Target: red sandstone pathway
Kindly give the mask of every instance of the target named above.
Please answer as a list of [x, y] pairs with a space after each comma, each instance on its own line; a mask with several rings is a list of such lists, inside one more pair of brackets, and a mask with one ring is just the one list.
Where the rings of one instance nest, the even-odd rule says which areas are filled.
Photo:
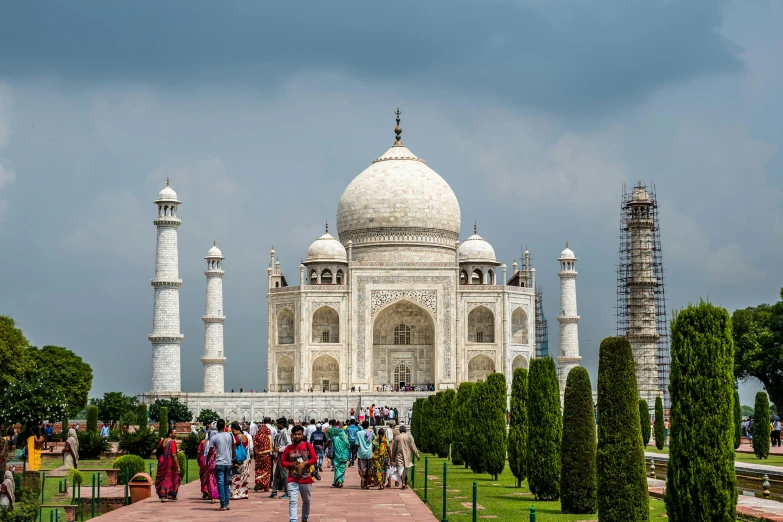
[[[345, 488], [331, 488], [332, 475], [327, 468], [322, 474], [323, 480], [314, 484], [312, 490], [310, 522], [388, 522], [399, 517], [406, 521], [425, 522], [437, 522], [437, 520], [411, 489], [401, 491], [398, 487], [381, 491], [375, 489], [366, 491], [360, 489], [357, 468], [347, 468]], [[215, 505], [201, 499], [199, 481], [180, 487], [179, 501], [162, 503], [156, 499], [151, 499], [118, 509], [100, 517], [101, 522], [162, 521], [227, 521], [238, 517], [256, 522], [288, 522], [288, 499], [269, 499], [267, 494], [250, 492], [250, 499], [231, 501], [229, 512], [218, 512]], [[301, 517], [301, 504], [298, 512]]]

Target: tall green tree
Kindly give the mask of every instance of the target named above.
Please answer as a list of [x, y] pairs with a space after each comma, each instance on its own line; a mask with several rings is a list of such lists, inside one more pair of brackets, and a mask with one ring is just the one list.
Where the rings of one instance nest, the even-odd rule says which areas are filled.
[[159, 424], [158, 430], [161, 438], [165, 438], [168, 434], [169, 425], [170, 421], [168, 413], [168, 408], [164, 406], [159, 409], [157, 413]]
[[168, 417], [170, 421], [176, 423], [187, 422], [191, 422], [193, 418], [193, 414], [185, 404], [181, 403], [177, 397], [170, 399], [158, 399], [149, 407], [149, 415], [152, 420], [159, 420], [160, 409], [165, 406], [168, 410]]
[[423, 452], [424, 448], [422, 445], [421, 420], [422, 412], [422, 406], [423, 398], [417, 398], [414, 402], [412, 409], [411, 424], [410, 428], [411, 434], [417, 444], [418, 449]]
[[29, 359], [33, 366], [34, 374], [41, 377], [53, 389], [57, 387], [66, 399], [67, 408], [66, 413], [69, 417], [74, 417], [88, 404], [88, 395], [92, 385], [93, 375], [91, 366], [82, 360], [82, 358], [67, 348], [47, 345], [42, 348], [30, 347], [29, 352]]
[[[136, 415], [136, 420], [139, 425], [139, 428], [146, 428], [148, 424], [148, 409], [146, 404], [142, 403], [137, 406], [135, 410]], [[217, 416], [214, 420], [217, 420]]]
[[528, 387], [528, 415], [533, 421], [528, 423], [527, 471], [529, 488], [537, 500], [557, 500], [560, 496], [560, 456], [562, 440], [562, 423], [559, 384], [553, 359], [546, 357], [531, 360]]
[[122, 417], [125, 413], [135, 410], [138, 405], [138, 401], [136, 397], [132, 396], [125, 396], [122, 392], [117, 391], [113, 392], [105, 392], [103, 398], [96, 398], [90, 399], [90, 403], [98, 407], [99, 419], [103, 422], [109, 424], [113, 427]]
[[770, 410], [768, 397], [766, 393], [761, 391], [756, 393], [755, 402], [755, 406], [753, 418], [753, 428], [752, 432], [753, 438], [753, 447], [755, 456], [760, 459], [767, 459], [769, 456], [771, 440], [769, 422], [770, 424]]
[[655, 403], [655, 423], [654, 427], [655, 441], [656, 448], [660, 450], [664, 449], [666, 436], [665, 433], [665, 421], [662, 397], [658, 396]]
[[439, 458], [448, 458], [452, 439], [452, 427], [453, 405], [456, 394], [455, 390], [442, 390], [436, 394], [436, 402], [437, 412], [433, 419], [436, 424], [433, 429], [433, 434], [437, 442], [436, 453]]
[[427, 397], [425, 401], [425, 413], [423, 425], [423, 429], [427, 452], [435, 454], [437, 450], [437, 438], [432, 421], [437, 413], [436, 397], [434, 394]]
[[564, 399], [562, 448], [561, 455], [561, 509], [563, 513], [578, 514], [596, 513], [596, 434], [592, 395], [592, 388], [588, 372], [585, 368], [577, 366], [570, 371], [567, 377]]
[[639, 399], [639, 405], [638, 403], [639, 410], [641, 430], [643, 445], [646, 447], [648, 444], [651, 437], [651, 429], [649, 415], [649, 408], [647, 402], [643, 399]]
[[470, 398], [475, 386], [474, 382], [462, 382], [459, 386], [457, 395], [454, 401], [454, 413], [452, 419], [452, 444], [451, 455], [453, 464], [458, 465], [464, 464], [466, 469], [469, 465], [469, 453], [471, 446], [469, 435], [469, 425], [467, 424], [468, 412], [468, 405]]
[[691, 305], [675, 314], [671, 324], [671, 375], [670, 379], [671, 411], [671, 431], [665, 502], [669, 518], [676, 521], [724, 521], [736, 519], [737, 489], [734, 461], [734, 350], [731, 319], [726, 310], [703, 301], [696, 305]]
[[27, 435], [32, 427], [39, 424], [45, 420], [55, 421], [64, 417], [67, 406], [66, 400], [59, 389], [51, 389], [47, 383], [37, 375], [29, 374], [22, 378], [13, 381], [6, 386], [5, 390], [0, 396], [0, 421], [4, 421], [6, 425], [10, 423], [19, 423], [24, 426], [23, 435]]
[[514, 476], [517, 480], [517, 487], [521, 487], [521, 483], [526, 479], [526, 471], [528, 424], [527, 405], [528, 393], [527, 389], [528, 371], [524, 368], [516, 368], [513, 373], [510, 402], [510, 424], [508, 436], [508, 456], [509, 466]]
[[98, 432], [98, 407], [94, 405], [90, 405], [87, 409], [86, 414], [86, 430], [89, 432]]
[[14, 319], [8, 316], [0, 315], [0, 396], [7, 385], [15, 379], [23, 377], [31, 367], [28, 348], [29, 344], [21, 329], [17, 327]]
[[497, 480], [498, 476], [504, 470], [507, 453], [507, 427], [506, 420], [507, 388], [505, 376], [501, 373], [492, 373], [487, 377], [486, 386], [488, 400], [485, 404], [485, 416], [484, 427], [486, 431], [486, 445], [482, 454], [485, 461], [483, 468]]
[[783, 407], [783, 289], [780, 290], [780, 301], [772, 305], [765, 304], [734, 311], [732, 315], [733, 329], [733, 338], [735, 346], [735, 362], [734, 369], [735, 377], [741, 381], [754, 377], [761, 381], [771, 400], [780, 412]]
[[473, 391], [470, 396], [467, 406], [467, 415], [465, 420], [468, 431], [468, 440], [471, 447], [468, 464], [473, 473], [480, 474], [487, 472], [484, 467], [485, 461], [483, 456], [487, 443], [487, 433], [484, 427], [485, 417], [485, 403], [488, 399], [489, 394], [487, 382], [483, 381], [475, 384]]
[[741, 444], [742, 432], [742, 418], [740, 408], [740, 401], [739, 394], [737, 390], [735, 390], [734, 397], [734, 446], [735, 450], [739, 448]]
[[604, 522], [641, 522], [649, 520], [649, 501], [645, 468], [645, 460], [640, 427], [637, 384], [635, 374], [635, 364], [629, 340], [621, 337], [610, 337], [602, 340], [599, 351], [598, 388], [597, 408], [598, 414], [598, 442], [596, 459], [597, 469], [597, 498], [598, 520]]

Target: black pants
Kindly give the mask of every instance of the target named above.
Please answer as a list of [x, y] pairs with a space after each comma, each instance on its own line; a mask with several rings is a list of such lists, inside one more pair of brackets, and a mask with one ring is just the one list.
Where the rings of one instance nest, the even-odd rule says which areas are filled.
[[771, 431], [771, 446], [781, 446], [781, 430]]

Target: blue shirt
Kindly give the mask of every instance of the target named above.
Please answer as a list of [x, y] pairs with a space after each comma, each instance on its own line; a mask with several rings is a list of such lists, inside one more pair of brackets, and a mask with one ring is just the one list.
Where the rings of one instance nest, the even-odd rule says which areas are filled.
[[[359, 459], [371, 459], [373, 456], [372, 441], [375, 436], [373, 432], [369, 429], [359, 431], [357, 435], [358, 449], [357, 455]], [[367, 436], [367, 435], [369, 435], [369, 441]]]
[[349, 442], [355, 443], [356, 441], [356, 435], [361, 429], [360, 427], [354, 424], [355, 425], [349, 425], [347, 429], [347, 433]]

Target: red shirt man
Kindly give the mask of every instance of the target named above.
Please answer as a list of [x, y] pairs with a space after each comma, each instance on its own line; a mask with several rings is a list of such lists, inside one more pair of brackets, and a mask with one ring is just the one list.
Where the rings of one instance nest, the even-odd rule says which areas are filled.
[[307, 520], [309, 516], [310, 506], [311, 487], [313, 480], [310, 469], [317, 463], [317, 457], [313, 447], [309, 442], [304, 441], [304, 428], [300, 426], [294, 426], [291, 431], [292, 441], [285, 449], [281, 458], [281, 465], [289, 470], [288, 477], [287, 492], [289, 496], [289, 520], [297, 520], [298, 502], [300, 495], [302, 499], [302, 520]]

